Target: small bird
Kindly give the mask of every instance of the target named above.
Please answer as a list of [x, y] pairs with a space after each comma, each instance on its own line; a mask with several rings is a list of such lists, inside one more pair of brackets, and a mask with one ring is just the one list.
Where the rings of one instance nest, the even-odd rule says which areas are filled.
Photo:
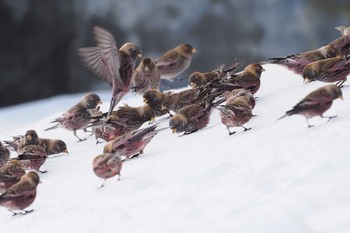
[[82, 129], [86, 132], [86, 128], [91, 120], [91, 115], [88, 109], [95, 109], [98, 104], [102, 104], [101, 100], [99, 96], [93, 93], [85, 94], [82, 99], [77, 104], [72, 107], [67, 111], [60, 117], [49, 123], [58, 123], [53, 126], [49, 128], [45, 129], [45, 131], [57, 128], [60, 126], [68, 130], [73, 131], [74, 136], [78, 138], [79, 142], [85, 140], [78, 137], [76, 133], [77, 130]]
[[232, 100], [228, 99], [228, 100], [225, 105], [220, 105], [216, 107], [220, 112], [221, 121], [226, 127], [229, 133], [229, 136], [237, 132], [234, 131], [230, 132], [230, 127], [243, 127], [245, 132], [246, 131], [251, 129], [252, 128], [247, 128], [243, 126], [245, 124], [250, 120], [253, 115], [252, 114], [252, 108], [251, 101], [248, 97], [244, 96], [237, 96], [239, 97], [232, 98]]
[[342, 92], [339, 86], [331, 84], [319, 88], [313, 91], [309, 94], [302, 100], [290, 110], [286, 112], [286, 114], [278, 119], [278, 120], [290, 115], [298, 114], [303, 115], [307, 121], [308, 127], [313, 127], [309, 123], [309, 119], [316, 116], [320, 116], [322, 118], [328, 118], [329, 121], [337, 116], [323, 116], [323, 113], [329, 109], [332, 105], [333, 101], [338, 98], [343, 99]]
[[14, 184], [18, 182], [20, 179], [25, 173], [25, 171], [17, 160], [9, 160], [0, 170], [0, 193], [2, 193], [4, 192], [10, 187]]
[[250, 104], [252, 109], [255, 107], [256, 101], [256, 100], [253, 95], [250, 91], [243, 88], [237, 88], [239, 89], [234, 89], [230, 92], [225, 92], [224, 95], [225, 98], [227, 103], [231, 103], [233, 101], [237, 98], [241, 96], [244, 96], [248, 98]]
[[222, 76], [222, 75], [224, 71], [224, 65], [221, 65], [220, 67], [216, 69], [209, 72], [197, 72], [199, 71], [192, 73], [189, 77], [189, 83], [192, 88], [197, 88], [209, 82]]
[[339, 56], [331, 58], [325, 59], [313, 62], [304, 67], [303, 73], [304, 83], [308, 83], [314, 81], [320, 81], [330, 83], [336, 82], [338, 86], [342, 87], [343, 83], [347, 80], [347, 77], [350, 73], [350, 56], [344, 57]]
[[303, 70], [305, 66], [312, 62], [328, 58], [337, 56], [339, 54], [338, 50], [332, 45], [330, 44], [314, 50], [312, 50], [297, 54], [289, 55], [285, 57], [270, 58], [269, 57], [267, 61], [260, 62], [263, 64], [275, 64], [280, 65], [297, 74], [302, 75]]
[[0, 142], [0, 170], [3, 167], [10, 158], [10, 152], [8, 148], [2, 144], [1, 140]]
[[133, 83], [134, 91], [139, 94], [142, 95], [148, 90], [150, 89], [154, 89], [158, 90], [160, 85], [160, 79], [161, 75], [160, 72], [156, 66], [155, 62], [149, 57], [145, 57], [138, 66], [133, 73], [133, 79], [132, 77]]
[[96, 176], [105, 180], [103, 182], [100, 187], [100, 188], [104, 187], [104, 184], [106, 180], [117, 175], [119, 175], [118, 180], [120, 180], [120, 174], [122, 167], [122, 161], [120, 155], [117, 153], [106, 153], [96, 156], [93, 160], [93, 170]]
[[161, 106], [162, 110], [167, 109], [172, 111], [176, 113], [177, 112], [182, 108], [188, 105], [193, 104], [201, 100], [200, 96], [203, 90], [195, 88], [196, 89], [190, 88], [192, 89], [187, 89], [177, 92], [172, 92], [164, 93], [164, 97]]
[[340, 31], [341, 35], [342, 36], [346, 36], [350, 35], [350, 27], [342, 26], [338, 26], [334, 28], [339, 31]]
[[143, 94], [143, 102], [152, 108], [157, 118], [158, 117], [159, 117], [169, 113], [169, 110], [161, 108], [165, 97], [165, 94], [155, 89], [150, 89]]
[[41, 166], [45, 163], [47, 156], [47, 152], [45, 151], [45, 147], [42, 145], [28, 145], [23, 147], [21, 151], [22, 153], [18, 155], [19, 156], [11, 159], [19, 162], [24, 170], [34, 170], [41, 173], [46, 173], [47, 171], [46, 170], [42, 171], [40, 170]]
[[245, 68], [242, 72], [235, 74], [230, 74], [228, 78], [222, 81], [222, 84], [233, 84], [234, 89], [236, 89], [235, 85], [242, 88], [249, 90], [253, 95], [259, 90], [261, 83], [261, 79], [260, 81], [261, 74], [266, 70], [259, 64], [254, 64], [256, 63], [246, 66]]
[[92, 32], [97, 43], [96, 47], [79, 48], [79, 55], [86, 66], [95, 73], [98, 77], [112, 86], [112, 95], [108, 115], [110, 114], [121, 99], [124, 96], [130, 91], [132, 82], [132, 75], [135, 68], [135, 64], [138, 57], [142, 57], [142, 52], [138, 46], [132, 43], [126, 43], [118, 49], [114, 36], [105, 29], [98, 26], [94, 26]]
[[90, 125], [94, 128], [96, 139], [100, 138], [106, 141], [110, 141], [119, 136], [137, 129], [141, 127], [144, 123], [148, 121], [152, 122], [155, 121], [155, 113], [151, 107], [146, 104], [142, 106], [136, 107], [132, 107], [126, 104], [120, 107], [115, 111], [112, 112], [111, 115], [106, 118], [102, 118], [98, 117], [99, 119], [95, 122]]
[[127, 133], [116, 138], [106, 144], [103, 150], [103, 154], [110, 153], [117, 153], [121, 156], [127, 158], [125, 159], [130, 159], [138, 156], [139, 154], [143, 154], [143, 150], [154, 137], [156, 135], [161, 131], [167, 128], [157, 129], [157, 124], [151, 126], [141, 129], [135, 130], [131, 132]]
[[159, 70], [161, 74], [161, 78], [164, 79], [172, 80], [174, 79], [183, 72], [190, 66], [194, 53], [196, 53], [196, 49], [190, 45], [188, 44], [181, 44], [176, 47], [168, 51], [162, 55], [162, 56], [155, 60], [156, 65]]
[[[336, 55], [344, 56], [349, 55], [350, 55], [350, 35], [344, 35], [334, 40], [328, 44], [330, 46], [336, 49], [337, 53]], [[333, 57], [335, 57], [334, 55]]]
[[34, 201], [36, 197], [37, 191], [37, 186], [40, 182], [40, 178], [36, 172], [31, 171], [26, 174], [22, 176], [19, 182], [11, 186], [7, 191], [0, 195], [0, 205], [6, 208], [13, 213], [13, 217], [14, 216], [19, 214], [24, 215], [33, 211], [34, 210], [25, 210], [25, 208], [29, 207]]

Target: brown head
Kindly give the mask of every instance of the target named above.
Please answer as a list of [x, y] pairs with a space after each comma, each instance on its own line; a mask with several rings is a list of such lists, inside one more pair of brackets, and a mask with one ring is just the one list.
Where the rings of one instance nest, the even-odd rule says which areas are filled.
[[317, 63], [312, 62], [304, 67], [302, 76], [303, 74], [304, 83], [306, 84], [317, 80], [317, 78], [319, 75], [315, 68]]
[[149, 57], [146, 57], [142, 59], [141, 63], [143, 67], [144, 71], [148, 72], [155, 69], [156, 66], [154, 61]]
[[332, 84], [328, 85], [323, 87], [323, 88], [332, 95], [333, 99], [337, 99], [338, 98], [343, 99], [343, 97], [341, 89], [339, 86]]
[[188, 121], [187, 121], [186, 117], [185, 117], [181, 114], [175, 114], [169, 121], [169, 126], [172, 131], [172, 133], [177, 133], [184, 132], [185, 130], [185, 126], [186, 126]]
[[262, 72], [266, 71], [265, 70], [260, 64], [252, 63], [254, 64], [251, 64], [245, 67], [244, 71], [247, 72], [253, 73], [254, 74], [258, 77], [260, 78]]
[[94, 109], [100, 104], [102, 104], [102, 102], [100, 98], [97, 94], [91, 93], [84, 95], [81, 101], [82, 104], [88, 109]]
[[195, 52], [196, 54], [196, 49], [190, 45], [188, 44], [182, 44], [178, 46], [175, 49], [177, 52], [187, 57], [190, 56], [192, 56]]
[[61, 140], [57, 140], [53, 141], [53, 147], [52, 152], [55, 153], [60, 153], [65, 152], [63, 153], [68, 153], [68, 150], [65, 142]]
[[141, 58], [142, 56], [142, 52], [140, 48], [136, 45], [132, 43], [125, 43], [119, 50], [123, 52], [133, 59], [134, 61], [137, 58]]
[[27, 130], [25, 134], [26, 145], [35, 145], [39, 144], [39, 138], [35, 130]]
[[192, 73], [189, 77], [189, 82], [191, 87], [194, 88], [201, 86], [204, 84], [205, 84], [205, 79], [204, 75], [200, 72], [196, 72]]
[[32, 171], [31, 171], [26, 174], [22, 176], [19, 182], [26, 182], [28, 183], [35, 188], [40, 182], [40, 178], [39, 176], [36, 172]]
[[159, 105], [160, 106], [164, 98], [164, 94], [159, 91], [155, 89], [151, 89], [147, 91], [143, 94], [143, 99], [144, 103], [149, 104], [151, 106]]

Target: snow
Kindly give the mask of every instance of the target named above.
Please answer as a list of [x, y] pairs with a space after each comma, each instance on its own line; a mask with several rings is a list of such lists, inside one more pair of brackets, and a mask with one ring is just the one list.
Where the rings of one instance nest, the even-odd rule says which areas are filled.
[[[303, 84], [301, 77], [277, 65], [265, 65], [266, 72], [262, 73], [262, 85], [257, 94], [259, 99], [253, 112], [258, 115], [245, 125], [253, 129], [244, 133], [239, 127], [236, 134], [229, 136], [225, 126], [221, 124], [218, 111], [214, 110], [208, 127], [188, 136], [179, 137], [168, 130], [161, 131], [145, 149], [144, 156], [124, 162], [120, 181], [115, 177], [108, 180], [103, 188], [97, 189], [103, 181], [92, 172], [92, 159], [102, 153], [104, 143], [96, 145], [94, 137], [79, 131], [78, 136], [88, 137], [86, 141], [78, 142], [71, 132], [64, 129], [44, 131], [50, 125], [50, 121], [59, 116], [82, 97], [83, 93], [74, 95], [61, 96], [26, 104], [0, 109], [0, 140], [9, 140], [11, 135], [24, 134], [27, 129], [35, 129], [40, 137], [61, 138], [67, 143], [69, 155], [61, 154], [48, 159], [43, 166], [48, 172], [40, 175], [42, 182], [39, 186], [36, 201], [30, 206], [35, 212], [24, 216], [14, 216], [6, 209], [0, 206], [0, 232], [48, 233], [69, 232], [122, 232], [185, 233], [189, 232], [214, 233], [236, 232], [245, 233], [261, 232], [265, 233], [350, 233], [350, 158], [349, 154], [350, 102], [350, 87], [343, 87], [344, 100], [335, 100], [332, 107], [325, 115], [339, 115], [328, 123], [326, 119], [314, 118], [309, 121], [316, 126], [309, 129], [303, 116], [292, 116], [276, 120], [310, 92], [326, 84], [318, 83]], [[119, 104], [142, 105], [142, 97], [129, 94]], [[98, 92], [103, 101], [102, 110], [108, 111], [110, 91]], [[157, 120], [161, 126], [168, 126], [168, 117], [162, 117]]]

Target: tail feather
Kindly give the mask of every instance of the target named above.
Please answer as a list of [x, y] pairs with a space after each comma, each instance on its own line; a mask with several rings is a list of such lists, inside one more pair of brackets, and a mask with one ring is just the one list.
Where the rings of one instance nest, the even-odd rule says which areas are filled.
[[55, 124], [55, 125], [44, 130], [45, 131], [46, 131], [58, 128], [58, 127], [60, 123], [59, 123]]

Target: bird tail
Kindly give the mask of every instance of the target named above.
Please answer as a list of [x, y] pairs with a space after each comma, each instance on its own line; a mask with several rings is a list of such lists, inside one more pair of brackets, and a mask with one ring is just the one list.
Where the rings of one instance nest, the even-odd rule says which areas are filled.
[[44, 131], [48, 131], [49, 130], [58, 128], [59, 124], [58, 122], [56, 125], [55, 123], [55, 125], [44, 130]]
[[288, 111], [285, 113], [286, 114], [277, 119], [278, 120], [279, 120], [287, 116], [292, 116], [290, 115], [296, 114], [295, 110], [293, 109]]

